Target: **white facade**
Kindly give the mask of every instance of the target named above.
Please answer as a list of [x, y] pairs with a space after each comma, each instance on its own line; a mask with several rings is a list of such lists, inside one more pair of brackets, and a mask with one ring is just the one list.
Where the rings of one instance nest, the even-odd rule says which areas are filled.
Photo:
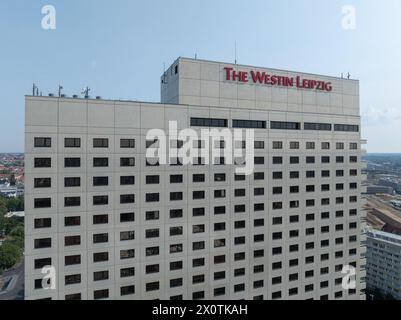
[[369, 229], [367, 233], [367, 246], [366, 283], [368, 288], [372, 290], [379, 289], [384, 296], [389, 295], [398, 300], [401, 300], [401, 236], [393, 234], [372, 229]]
[[[362, 245], [365, 213], [361, 209], [362, 171], [358, 81], [181, 58], [162, 76], [161, 104], [137, 102], [26, 96], [26, 158], [25, 213], [26, 237], [25, 294], [27, 299], [286, 299], [364, 299], [365, 249]], [[179, 129], [202, 129], [191, 125], [193, 119], [225, 119], [228, 128], [233, 128], [233, 120], [263, 121], [267, 128], [255, 129], [255, 139], [263, 148], [255, 150], [260, 164], [255, 165], [255, 175], [246, 176], [244, 180], [235, 176], [235, 165], [181, 166], [162, 165], [155, 167], [146, 165], [146, 135], [151, 128], [167, 129], [170, 121], [177, 121]], [[331, 83], [333, 90], [329, 91], [226, 81], [225, 66], [247, 71], [258, 70], [290, 77], [300, 76]], [[56, 290], [41, 290], [41, 268], [49, 263], [56, 268]], [[349, 264], [357, 267], [357, 289], [348, 291], [342, 288], [342, 267]], [[305, 123], [331, 124], [330, 130], [305, 130]], [[273, 122], [295, 124], [295, 130], [273, 129]], [[131, 148], [121, 148], [122, 139], [131, 139]], [[194, 199], [194, 195], [197, 191], [201, 191], [201, 199]], [[121, 185], [122, 180], [132, 183], [134, 178], [134, 185]], [[94, 143], [104, 143], [102, 148], [94, 147]], [[134, 166], [121, 167], [123, 161]], [[94, 168], [95, 162], [104, 166]]]

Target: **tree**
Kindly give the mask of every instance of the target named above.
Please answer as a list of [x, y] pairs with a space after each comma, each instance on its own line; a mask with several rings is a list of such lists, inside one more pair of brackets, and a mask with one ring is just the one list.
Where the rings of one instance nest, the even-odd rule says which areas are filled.
[[15, 244], [12, 243], [8, 241], [5, 241], [1, 247], [0, 245], [0, 272], [8, 269], [15, 265], [19, 260], [20, 259], [21, 251], [19, 247]]

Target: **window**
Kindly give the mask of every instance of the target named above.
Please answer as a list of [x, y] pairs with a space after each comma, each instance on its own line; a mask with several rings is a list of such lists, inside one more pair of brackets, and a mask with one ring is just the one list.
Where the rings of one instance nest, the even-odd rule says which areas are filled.
[[34, 140], [34, 147], [37, 148], [51, 148], [51, 138], [45, 137], [35, 137]]
[[108, 233], [103, 233], [101, 234], [94, 234], [93, 237], [93, 242], [94, 244], [103, 243], [107, 243], [109, 240]]
[[181, 192], [171, 192], [170, 195], [170, 201], [179, 201], [183, 200], [183, 193]]
[[68, 188], [71, 187], [80, 187], [81, 183], [80, 184], [81, 180], [80, 177], [68, 177], [64, 178], [64, 187]]
[[65, 158], [64, 161], [64, 167], [67, 168], [79, 168], [81, 165], [81, 159], [79, 158]]
[[108, 205], [108, 196], [93, 196], [93, 204], [94, 206], [103, 205]]
[[81, 146], [81, 139], [79, 138], [65, 138], [64, 141], [64, 147], [67, 148], [80, 148]]
[[68, 236], [64, 238], [64, 244], [66, 247], [71, 246], [77, 246], [81, 244], [81, 237], [79, 236]]
[[176, 244], [174, 245], [170, 245], [170, 254], [179, 253], [183, 251], [183, 245], [181, 244]]
[[96, 148], [108, 148], [109, 146], [109, 140], [105, 138], [94, 138], [93, 141], [93, 147]]
[[94, 215], [93, 218], [93, 224], [96, 225], [104, 224], [108, 224], [108, 215], [106, 214], [102, 214], [104, 215]]
[[134, 167], [135, 165], [135, 158], [131, 157], [129, 158], [120, 158], [120, 166], [123, 167]]
[[105, 299], [109, 298], [109, 291], [108, 289], [104, 289], [102, 290], [98, 290], [94, 291], [94, 300]]
[[226, 181], [226, 174], [215, 174], [214, 177], [214, 181], [217, 182], [222, 182]]
[[146, 212], [146, 221], [157, 220], [159, 220], [160, 216], [160, 212], [158, 211], [150, 211]]
[[120, 253], [120, 258], [121, 260], [125, 260], [135, 258], [135, 251], [134, 249], [130, 249], [128, 250], [121, 250]]
[[49, 248], [51, 247], [51, 242], [52, 244], [51, 238], [44, 238], [40, 239], [35, 239], [34, 242], [34, 249], [38, 249]]
[[135, 183], [135, 176], [120, 176], [120, 185], [134, 185]]
[[254, 180], [264, 180], [265, 175], [264, 172], [258, 172], [254, 173]]
[[297, 122], [284, 122], [272, 121], [271, 124], [271, 129], [290, 130], [300, 130], [301, 128], [301, 124]]
[[205, 208], [193, 208], [192, 213], [193, 217], [196, 217], [205, 216]]
[[191, 118], [190, 121], [191, 126], [200, 127], [226, 127], [228, 126], [228, 122], [226, 119], [222, 119], [204, 118]]
[[331, 124], [319, 123], [304, 123], [304, 130], [308, 130], [323, 131], [330, 131], [332, 130], [332, 126]]
[[75, 275], [71, 275], [65, 276], [65, 284], [66, 286], [70, 285], [77, 284], [81, 283], [81, 274], [77, 274]]
[[120, 221], [121, 223], [130, 222], [134, 222], [135, 220], [135, 213], [131, 212], [129, 213], [121, 213], [120, 216]]
[[133, 231], [123, 231], [125, 232], [120, 232], [120, 241], [128, 241], [135, 240], [135, 232]]
[[341, 142], [337, 142], [336, 145], [336, 149], [339, 150], [343, 150], [345, 148], [345, 144]]
[[159, 184], [160, 182], [160, 176], [158, 175], [152, 175], [150, 176], [146, 176], [146, 184]]
[[290, 142], [290, 149], [293, 150], [297, 150], [301, 147], [300, 146], [299, 142]]
[[34, 167], [37, 168], [50, 168], [51, 166], [51, 158], [35, 158], [34, 161]]
[[205, 197], [205, 191], [193, 191], [193, 199], [195, 200], [204, 199]]
[[34, 222], [34, 228], [37, 229], [51, 228], [51, 218], [41, 218], [39, 219], [35, 219]]
[[42, 259], [35, 259], [34, 262], [34, 268], [37, 269], [41, 269], [46, 266], [51, 266], [52, 264], [52, 259], [50, 258], [44, 258]]
[[273, 149], [283, 149], [283, 143], [280, 141], [273, 141]]
[[135, 139], [120, 139], [120, 148], [135, 148]]
[[306, 142], [306, 148], [307, 150], [311, 150], [315, 149], [315, 143], [313, 142]]
[[170, 230], [170, 236], [176, 236], [183, 235], [183, 227], [181, 226], [179, 227], [171, 227]]
[[120, 288], [120, 295], [123, 296], [135, 294], [135, 285], [131, 285], [129, 286], [124, 286]]
[[299, 157], [290, 157], [290, 164], [299, 164]]
[[35, 178], [34, 181], [34, 188], [50, 188], [51, 186], [51, 178]]
[[146, 239], [158, 238], [160, 235], [159, 229], [149, 229], [145, 231], [145, 235]]
[[201, 224], [203, 225], [194, 225], [192, 229], [193, 230], [193, 234], [195, 234], [204, 233], [205, 231], [205, 225]]
[[255, 141], [254, 144], [254, 148], [257, 149], [263, 149], [265, 148], [265, 144], [264, 141]]
[[64, 226], [67, 227], [80, 226], [81, 224], [81, 220], [80, 216], [72, 216], [70, 217], [65, 217], [64, 220]]
[[160, 201], [160, 197], [159, 193], [147, 193], [146, 196], [146, 202], [158, 202]]
[[226, 196], [226, 190], [215, 190], [214, 193], [214, 198], [225, 198]]
[[129, 268], [126, 268], [120, 269], [120, 277], [122, 278], [131, 277], [135, 276], [135, 268], [133, 267]]
[[107, 158], [93, 158], [93, 167], [108, 167], [109, 165], [109, 159]]
[[358, 150], [358, 143], [351, 143], [349, 144], [350, 150]]
[[183, 210], [181, 209], [174, 209], [170, 210], [170, 217], [171, 219], [182, 218], [183, 216]]
[[359, 126], [357, 125], [351, 125], [339, 124], [335, 124], [334, 127], [334, 131], [345, 132], [359, 132]]
[[135, 195], [133, 194], [127, 194], [125, 195], [120, 195], [120, 204], [126, 204], [135, 203]]
[[51, 206], [51, 198], [36, 198], [38, 199], [34, 199], [34, 208], [50, 208]]
[[321, 149], [324, 150], [329, 150], [330, 148], [330, 143], [328, 142], [322, 142], [321, 145]]
[[109, 182], [107, 181], [109, 180], [107, 176], [105, 177], [93, 177], [93, 186], [108, 186]]
[[240, 128], [259, 129], [265, 129], [266, 127], [266, 121], [247, 120], [233, 120], [233, 128]]
[[273, 164], [283, 164], [283, 158], [281, 157], [273, 157]]
[[172, 184], [179, 183], [183, 183], [183, 175], [170, 175], [170, 183]]
[[81, 205], [81, 201], [80, 197], [65, 197], [64, 200], [64, 206], [67, 207], [76, 207]]
[[77, 265], [81, 264], [81, 255], [74, 255], [70, 256], [65, 256], [65, 266]]
[[193, 182], [196, 183], [205, 182], [205, 175], [203, 174], [194, 174], [193, 177]]

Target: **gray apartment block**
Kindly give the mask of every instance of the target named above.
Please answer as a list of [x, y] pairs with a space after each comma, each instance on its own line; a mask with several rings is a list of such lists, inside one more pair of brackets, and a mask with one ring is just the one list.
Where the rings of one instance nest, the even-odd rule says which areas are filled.
[[[25, 294], [27, 299], [266, 299], [365, 299], [365, 253], [363, 228], [366, 214], [361, 208], [363, 169], [360, 128], [359, 81], [317, 75], [180, 58], [161, 76], [161, 103], [26, 96], [26, 199]], [[237, 164], [227, 165], [150, 165], [145, 156], [148, 145], [146, 135], [150, 129], [168, 129], [170, 121], [176, 121], [178, 129], [191, 128], [198, 132], [206, 127], [233, 128], [255, 128], [255, 169], [251, 175], [236, 175]], [[342, 289], [343, 265], [352, 265], [357, 269], [356, 289]], [[43, 288], [41, 269], [46, 266], [54, 266], [54, 289]]]
[[384, 296], [390, 296], [395, 299], [401, 300], [401, 278], [400, 274], [401, 270], [401, 236], [372, 229], [369, 229], [367, 233], [367, 252], [366, 257], [367, 261], [366, 268], [366, 285], [372, 291], [377, 290]]

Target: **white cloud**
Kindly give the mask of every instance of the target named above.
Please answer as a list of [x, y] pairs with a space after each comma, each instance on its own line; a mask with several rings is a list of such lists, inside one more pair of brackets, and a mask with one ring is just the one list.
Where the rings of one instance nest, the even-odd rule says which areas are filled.
[[378, 108], [371, 106], [364, 110], [362, 110], [362, 121], [366, 123], [366, 124], [375, 125], [380, 125], [392, 123], [396, 121], [401, 120], [401, 108]]

